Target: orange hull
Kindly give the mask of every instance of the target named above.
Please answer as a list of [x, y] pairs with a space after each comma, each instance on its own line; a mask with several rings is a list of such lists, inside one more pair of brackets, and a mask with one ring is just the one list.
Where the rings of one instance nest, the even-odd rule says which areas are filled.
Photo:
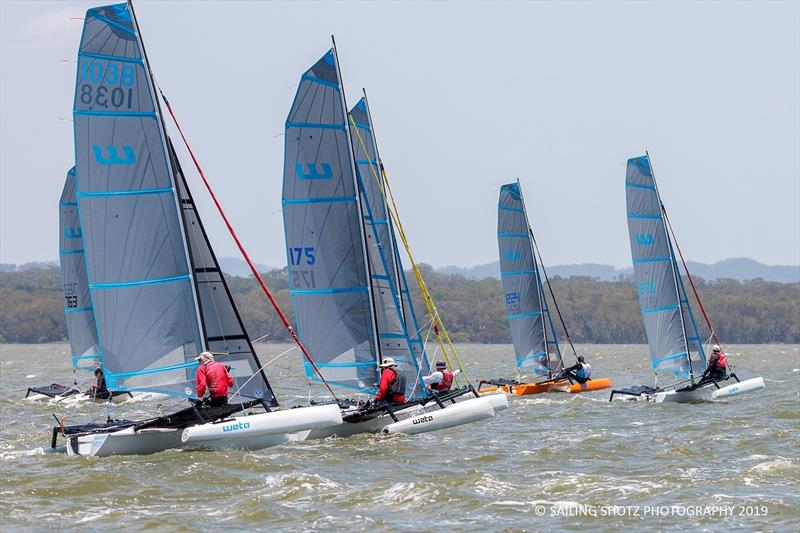
[[577, 384], [571, 385], [568, 380], [563, 380], [538, 384], [536, 383], [530, 383], [514, 385], [505, 385], [501, 387], [492, 386], [479, 389], [479, 393], [487, 393], [501, 390], [507, 393], [521, 396], [538, 394], [549, 392], [561, 392], [580, 393], [600, 390], [613, 387], [610, 378], [600, 378], [591, 380], [583, 384]]
[[505, 385], [501, 387], [489, 387], [480, 389], [479, 393], [493, 392], [498, 390], [502, 390], [508, 394], [512, 394], [522, 396], [527, 395], [531, 395], [549, 392], [568, 392], [570, 388], [570, 384], [568, 380], [560, 380], [560, 381], [537, 384], [535, 383], [530, 383], [514, 385]]
[[574, 384], [570, 386], [569, 391], [571, 393], [578, 393], [594, 391], [610, 388], [612, 387], [612, 382], [610, 378], [599, 378], [597, 379], [593, 379], [583, 384]]

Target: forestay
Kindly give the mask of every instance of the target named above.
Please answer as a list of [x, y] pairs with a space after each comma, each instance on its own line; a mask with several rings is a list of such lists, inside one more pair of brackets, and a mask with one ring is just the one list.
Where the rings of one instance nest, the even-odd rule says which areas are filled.
[[[350, 112], [351, 143], [353, 147], [367, 250], [372, 297], [375, 304], [376, 323], [382, 357], [393, 357], [398, 364], [398, 370], [405, 375], [407, 384], [406, 397], [425, 396], [425, 388], [419, 380], [422, 347], [418, 337], [410, 338], [403, 312], [398, 274], [398, 263], [395, 253], [394, 239], [378, 171], [379, 162], [366, 98], [361, 98]], [[410, 333], [416, 334], [416, 329]]]
[[[512, 183], [501, 186], [498, 209], [498, 239], [501, 275], [508, 320], [515, 351], [517, 367], [527, 369], [537, 376], [550, 376], [564, 367], [548, 312], [536, 259], [529, 235], [529, 224], [519, 183]], [[551, 331], [549, 340], [546, 331], [548, 327]]]
[[95, 320], [87, 276], [82, 232], [75, 193], [75, 167], [68, 171], [59, 204], [59, 253], [66, 325], [71, 351], [73, 367], [91, 370], [101, 365]]
[[[303, 74], [286, 123], [283, 193], [283, 211], [287, 250], [290, 291], [298, 333], [326, 380], [334, 384], [367, 392], [374, 392], [377, 381], [377, 363], [379, 356], [371, 307], [367, 267], [365, 263], [361, 223], [341, 89], [334, 51], [330, 50]], [[315, 376], [307, 363], [306, 372], [310, 378]]]
[[235, 381], [234, 390], [240, 393], [230, 401], [239, 403], [252, 399], [262, 399], [276, 407], [277, 402], [261, 366], [230, 292], [228, 286], [209, 241], [173, 146], [168, 138], [170, 159], [174, 170], [179, 200], [182, 208], [183, 221], [187, 236], [190, 255], [207, 349], [218, 354], [217, 360], [231, 367], [231, 373]]
[[703, 372], [705, 361], [699, 336], [684, 290], [662, 212], [662, 206], [648, 156], [628, 159], [626, 177], [627, 217], [635, 280], [653, 367], [657, 371], [666, 369], [681, 377], [690, 375], [690, 359], [694, 368], [693, 373]]
[[166, 152], [166, 140], [151, 81], [127, 4], [120, 4], [87, 10], [79, 52], [74, 111], [74, 123], [77, 173], [76, 194], [82, 223], [88, 280], [98, 328], [100, 351], [108, 385], [111, 389], [150, 390], [188, 396], [194, 396], [193, 375], [197, 364], [194, 358], [203, 349], [202, 334], [171, 168]]

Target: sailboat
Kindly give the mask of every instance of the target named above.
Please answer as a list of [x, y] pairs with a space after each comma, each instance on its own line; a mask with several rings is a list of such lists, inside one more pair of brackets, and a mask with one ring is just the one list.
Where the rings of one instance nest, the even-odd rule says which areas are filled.
[[[485, 402], [480, 397], [453, 405], [456, 397], [475, 392], [469, 384], [437, 396], [429, 395], [421, 378], [429, 369], [385, 200], [381, 183], [370, 174], [380, 165], [366, 98], [362, 98], [348, 115], [334, 42], [334, 46], [303, 74], [286, 122], [285, 155], [282, 202], [287, 250], [289, 282], [297, 333], [312, 355], [322, 377], [332, 385], [362, 394], [374, 394], [378, 380], [378, 365], [387, 357], [396, 361], [407, 404], [367, 405], [356, 400], [345, 402], [342, 425], [310, 432], [309, 438], [331, 435], [343, 436], [372, 431], [419, 433], [491, 417], [505, 398]], [[305, 364], [309, 379], [318, 379], [309, 365]]]
[[547, 283], [554, 306], [575, 357], [577, 353], [568, 332], [542, 263], [528, 218], [519, 181], [501, 186], [498, 207], [498, 228], [497, 232], [500, 258], [501, 278], [508, 315], [507, 316], [515, 352], [515, 360], [518, 371], [528, 372], [538, 380], [531, 383], [518, 380], [498, 379], [482, 380], [479, 386], [480, 392], [490, 392], [500, 388], [504, 391], [518, 395], [528, 395], [546, 392], [565, 392], [578, 393], [603, 389], [611, 386], [611, 380], [607, 378], [591, 379], [582, 384], [560, 377], [564, 364], [563, 358], [542, 282], [542, 273]]
[[[91, 303], [83, 256], [83, 244], [82, 231], [77, 211], [77, 200], [75, 196], [75, 170], [73, 166], [67, 173], [62, 193], [59, 202], [59, 255], [66, 327], [71, 351], [71, 365], [73, 369], [73, 386], [67, 386], [56, 383], [44, 386], [27, 388], [25, 399], [32, 401], [49, 401], [58, 402], [68, 399], [72, 401], [91, 401], [103, 403], [109, 399], [107, 395], [96, 395], [91, 390], [85, 393], [80, 390], [76, 370], [94, 371], [100, 363], [97, 357], [98, 343], [93, 309]], [[123, 401], [132, 395], [128, 392], [117, 391], [110, 393], [112, 401]]]
[[[183, 173], [164, 126], [152, 76], [131, 2], [87, 10], [79, 51], [74, 113], [76, 164], [75, 196], [82, 229], [86, 273], [97, 333], [96, 361], [103, 370], [109, 390], [149, 391], [196, 401], [185, 409], [143, 420], [115, 420], [109, 415], [107, 422], [65, 426], [63, 417], [53, 429], [51, 448], [73, 455], [109, 455], [154, 453], [168, 448], [267, 447], [287, 441], [290, 433], [342, 422], [337, 406], [321, 406], [279, 411], [277, 401], [245, 329], [202, 224]], [[229, 367], [235, 383], [231, 404], [213, 407], [198, 402], [194, 378], [199, 352], [212, 352]], [[60, 435], [66, 439], [65, 446], [57, 446]], [[252, 415], [250, 410], [265, 410]]]
[[[610, 398], [632, 399], [641, 401], [686, 403], [728, 397], [763, 388], [764, 382], [762, 377], [740, 382], [728, 359], [729, 370], [725, 379], [718, 380], [703, 378], [706, 367], [706, 353], [694, 312], [690, 304], [675, 254], [676, 249], [680, 252], [658, 189], [649, 154], [628, 160], [625, 185], [626, 189], [628, 226], [636, 286], [654, 373], [655, 386], [640, 386], [612, 391]], [[680, 253], [685, 274], [691, 285], [693, 293], [715, 343], [720, 344]], [[680, 380], [664, 388], [658, 387], [658, 375], [660, 371], [671, 375]], [[732, 379], [736, 382], [725, 387], [719, 384]]]

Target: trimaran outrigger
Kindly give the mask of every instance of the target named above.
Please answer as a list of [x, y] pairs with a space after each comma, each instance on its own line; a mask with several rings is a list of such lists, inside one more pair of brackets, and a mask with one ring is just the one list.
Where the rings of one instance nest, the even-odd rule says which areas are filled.
[[584, 383], [572, 383], [560, 375], [565, 366], [542, 282], [542, 275], [549, 289], [551, 299], [573, 354], [577, 359], [577, 353], [570, 337], [538, 250], [534, 235], [530, 225], [519, 180], [501, 187], [499, 196], [497, 233], [500, 259], [501, 278], [507, 312], [507, 316], [515, 353], [515, 360], [518, 370], [529, 372], [540, 381], [530, 382], [507, 379], [482, 379], [478, 387], [481, 392], [489, 392], [500, 389], [515, 395], [528, 395], [549, 392], [567, 392], [578, 393], [598, 390], [611, 387], [611, 380], [607, 378], [591, 379]]
[[[421, 378], [430, 368], [399, 253], [395, 229], [400, 233], [445, 357], [451, 360], [440, 336], [447, 334], [411, 255], [393, 200], [390, 208], [391, 193], [378, 151], [366, 96], [348, 113], [335, 45], [302, 75], [286, 124], [283, 202], [290, 290], [298, 334], [311, 353], [322, 377], [332, 385], [365, 394], [374, 394], [378, 380], [378, 366], [384, 358], [393, 357], [406, 384], [406, 405], [372, 405], [353, 400], [343, 411], [344, 423], [311, 431], [309, 438], [379, 431], [390, 433], [419, 433], [459, 425], [492, 416], [508, 404], [504, 394], [455, 402], [456, 397], [477, 394], [469, 383], [437, 396], [429, 394]], [[309, 364], [305, 365], [309, 378], [317, 379]]]
[[[108, 419], [105, 423], [64, 426], [64, 418], [53, 430], [51, 447], [75, 455], [106, 455], [151, 453], [174, 447], [267, 447], [287, 441], [290, 433], [342, 422], [338, 406], [322, 406], [276, 411], [278, 404], [249, 339], [204, 230], [180, 166], [165, 129], [151, 73], [131, 3], [88, 9], [79, 50], [74, 112], [76, 164], [75, 196], [83, 234], [84, 259], [97, 332], [96, 360], [102, 367], [110, 390], [150, 391], [191, 399], [196, 397], [194, 378], [198, 354], [204, 350], [222, 354], [237, 383], [230, 405], [215, 407], [197, 404], [167, 415], [138, 421]], [[56, 446], [59, 435], [66, 438], [66, 446]]]
[[[613, 390], [609, 400], [616, 398], [641, 401], [686, 403], [728, 397], [764, 388], [762, 376], [740, 382], [728, 360], [729, 368], [725, 379], [717, 380], [702, 377], [707, 364], [703, 341], [684, 284], [675, 254], [677, 248], [686, 276], [710, 333], [710, 341], [720, 344], [684, 261], [668, 219], [666, 210], [660, 196], [650, 160], [648, 154], [628, 160], [625, 185], [626, 189], [628, 226], [636, 286], [654, 373], [655, 385]], [[679, 381], [663, 388], [658, 386], [658, 371], [673, 374]], [[726, 386], [720, 384], [731, 379], [735, 380], [734, 384]]]

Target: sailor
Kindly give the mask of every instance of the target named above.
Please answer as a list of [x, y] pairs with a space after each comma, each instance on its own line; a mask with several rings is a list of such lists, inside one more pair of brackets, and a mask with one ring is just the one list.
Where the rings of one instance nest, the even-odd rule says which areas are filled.
[[560, 373], [560, 377], [569, 379], [581, 384], [585, 383], [590, 380], [591, 374], [591, 368], [590, 364], [586, 363], [584, 356], [577, 356], [577, 364], [565, 369]]
[[708, 359], [708, 365], [701, 379], [709, 379], [714, 381], [727, 379], [727, 375], [728, 367], [725, 354], [721, 350], [719, 345], [715, 344], [712, 348], [712, 352]]
[[234, 386], [234, 381], [226, 366], [220, 363], [215, 361], [213, 355], [209, 352], [202, 352], [196, 359], [201, 362], [196, 374], [196, 380], [197, 398], [202, 400], [207, 388], [210, 396], [208, 403], [211, 407], [227, 405], [228, 401], [228, 388]]
[[389, 402], [397, 404], [404, 404], [406, 401], [404, 394], [406, 386], [406, 381], [405, 377], [397, 371], [397, 364], [394, 359], [390, 357], [386, 357], [378, 366], [382, 369], [378, 391], [373, 399], [373, 403], [384, 402]]
[[454, 378], [460, 372], [459, 368], [452, 372], [447, 370], [447, 364], [443, 361], [438, 361], [435, 366], [436, 367], [436, 371], [422, 378], [424, 383], [428, 386], [429, 391], [436, 393], [442, 393], [450, 390], [454, 382]]
[[94, 378], [90, 390], [86, 393], [93, 398], [107, 399], [111, 394], [107, 388], [104, 374], [101, 368], [97, 368], [94, 372]]

